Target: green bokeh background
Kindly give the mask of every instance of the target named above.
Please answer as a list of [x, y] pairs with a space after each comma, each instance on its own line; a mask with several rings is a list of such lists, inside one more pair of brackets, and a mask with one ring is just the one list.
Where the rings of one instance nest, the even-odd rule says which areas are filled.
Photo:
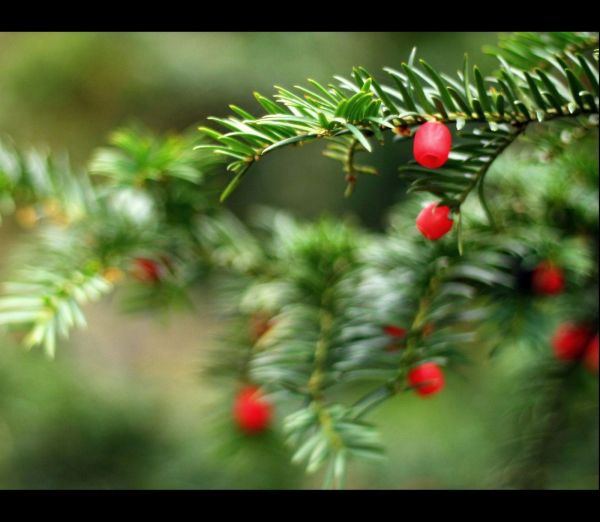
[[[0, 338], [0, 488], [280, 488], [319, 487], [319, 478], [304, 477], [302, 469], [288, 463], [289, 454], [276, 434], [260, 439], [240, 440], [231, 426], [229, 412], [232, 390], [216, 386], [200, 375], [204, 355], [227, 326], [220, 323], [210, 303], [216, 297], [207, 290], [196, 297], [197, 312], [180, 314], [161, 322], [152, 317], [119, 315], [114, 297], [88, 307], [89, 329], [77, 332], [51, 363], [36, 352], [24, 353]], [[74, 164], [83, 167], [93, 148], [105, 143], [108, 133], [116, 127], [138, 121], [157, 131], [180, 131], [205, 123], [208, 115], [225, 115], [231, 103], [259, 112], [252, 93], [272, 94], [274, 85], [291, 86], [312, 78], [326, 83], [335, 74], [349, 76], [353, 65], [362, 65], [374, 73], [386, 66], [399, 67], [415, 45], [431, 65], [451, 74], [461, 66], [465, 50], [486, 74], [495, 61], [481, 52], [482, 45], [496, 43], [497, 33], [219, 33], [0, 33], [0, 135], [9, 135], [21, 146], [46, 145], [57, 151], [68, 150]], [[410, 396], [395, 397], [372, 416], [381, 426], [390, 458], [378, 465], [359, 465], [350, 473], [349, 488], [495, 488], [512, 405], [516, 362], [530, 356], [522, 350], [500, 356], [493, 364], [486, 360], [462, 375], [450, 375], [446, 393], [427, 401]], [[385, 211], [404, 194], [394, 169], [408, 151], [395, 146], [375, 151], [381, 176], [361, 180], [352, 199], [343, 199], [344, 180], [337, 164], [321, 156], [318, 145], [267, 156], [227, 204], [243, 217], [256, 203], [283, 207], [306, 219], [322, 214], [351, 215], [370, 228], [381, 229]], [[594, 444], [575, 438], [560, 456], [552, 487], [598, 488], [597, 415], [592, 415]], [[8, 219], [0, 229], [0, 277], [12, 248], [24, 232]]]

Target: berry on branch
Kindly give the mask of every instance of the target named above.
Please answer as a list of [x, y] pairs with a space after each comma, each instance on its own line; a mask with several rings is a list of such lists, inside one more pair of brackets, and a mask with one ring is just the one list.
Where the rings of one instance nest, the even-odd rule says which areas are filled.
[[587, 347], [584, 355], [583, 362], [586, 368], [592, 373], [598, 373], [599, 363], [599, 338], [598, 333], [589, 343]]
[[413, 149], [414, 158], [421, 166], [432, 169], [436, 169], [442, 166], [447, 162], [451, 148], [452, 137], [450, 131], [447, 126], [439, 122], [427, 122], [419, 127], [414, 136]]
[[405, 337], [407, 332], [406, 329], [395, 325], [386, 325], [383, 329], [388, 336], [392, 338], [392, 342], [387, 345], [385, 349], [389, 352], [395, 352], [399, 350], [401, 346], [401, 342]]
[[532, 287], [535, 293], [539, 294], [552, 295], [561, 293], [564, 287], [564, 277], [561, 269], [548, 261], [543, 261], [537, 265], [532, 274]]
[[391, 337], [402, 338], [406, 335], [406, 329], [399, 327], [395, 325], [386, 325], [384, 328], [384, 332]]
[[416, 220], [416, 227], [428, 240], [436, 240], [440, 238], [450, 231], [453, 225], [454, 221], [448, 217], [451, 209], [447, 206], [438, 206], [438, 202], [432, 202], [422, 209]]
[[139, 257], [134, 260], [134, 266], [132, 272], [133, 276], [138, 280], [142, 282], [155, 283], [159, 281], [161, 277], [161, 269], [158, 263], [151, 259]]
[[565, 361], [572, 361], [580, 358], [583, 354], [593, 333], [585, 326], [580, 324], [568, 323], [564, 323], [558, 327], [553, 337], [551, 342], [554, 353], [557, 359]]
[[257, 386], [245, 386], [238, 394], [235, 400], [234, 409], [234, 418], [236, 423], [241, 430], [248, 434], [256, 434], [264, 431], [269, 427], [272, 415], [272, 405], [264, 399], [261, 392]]
[[408, 380], [411, 387], [413, 387], [416, 393], [422, 396], [426, 396], [434, 394], [438, 392], [443, 388], [445, 383], [444, 379], [444, 375], [440, 367], [436, 364], [432, 362], [427, 362], [419, 365], [410, 370], [408, 376]]

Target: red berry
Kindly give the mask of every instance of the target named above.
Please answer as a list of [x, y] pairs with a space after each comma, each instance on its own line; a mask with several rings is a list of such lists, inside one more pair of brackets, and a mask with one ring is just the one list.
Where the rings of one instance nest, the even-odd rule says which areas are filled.
[[240, 391], [236, 398], [234, 406], [234, 417], [237, 424], [241, 430], [248, 434], [255, 434], [263, 431], [268, 428], [272, 415], [272, 405], [263, 398], [259, 388], [252, 386], [247, 386]]
[[532, 274], [532, 286], [534, 291], [539, 294], [545, 294], [550, 295], [560, 293], [564, 287], [564, 278], [562, 270], [546, 260], [537, 265]]
[[552, 348], [557, 359], [567, 361], [575, 360], [582, 356], [585, 350], [592, 333], [588, 328], [580, 324], [564, 323], [558, 327], [552, 339]]
[[416, 393], [422, 396], [427, 396], [439, 392], [444, 386], [444, 375], [440, 367], [436, 364], [432, 362], [428, 362], [418, 365], [409, 371], [408, 378], [409, 384], [414, 388]]
[[394, 352], [398, 351], [401, 347], [400, 341], [405, 337], [407, 332], [404, 328], [393, 325], [386, 325], [383, 329], [385, 333], [394, 339], [394, 341], [387, 345], [385, 349], [389, 352]]
[[436, 240], [440, 238], [450, 231], [453, 225], [454, 221], [448, 217], [451, 209], [447, 206], [438, 206], [438, 202], [432, 202], [422, 209], [416, 220], [416, 227], [428, 240]]
[[139, 257], [134, 260], [133, 276], [140, 281], [153, 283], [159, 281], [161, 276], [161, 272], [159, 264], [151, 259]]
[[416, 131], [413, 144], [413, 152], [415, 160], [421, 165], [427, 168], [434, 169], [438, 168], [444, 165], [448, 159], [451, 148], [452, 137], [450, 131], [446, 125], [438, 122], [426, 122]]
[[599, 338], [598, 333], [589, 343], [584, 354], [583, 362], [586, 367], [590, 372], [594, 373], [598, 373], [599, 363]]
[[406, 329], [393, 325], [386, 325], [384, 328], [384, 332], [390, 336], [393, 337], [403, 338], [406, 334]]

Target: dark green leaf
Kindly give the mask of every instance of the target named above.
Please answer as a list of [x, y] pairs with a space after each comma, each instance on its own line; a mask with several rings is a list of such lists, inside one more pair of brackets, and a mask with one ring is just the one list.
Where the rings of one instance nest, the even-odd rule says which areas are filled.
[[303, 134], [305, 135], [300, 135], [289, 138], [276, 143], [266, 148], [262, 152], [263, 155], [275, 149], [288, 145], [316, 138], [318, 134]]
[[547, 107], [533, 78], [528, 72], [525, 72], [525, 76], [530, 90], [531, 95], [535, 102], [542, 111], [545, 111]]
[[585, 90], [583, 86], [579, 81], [574, 74], [570, 69], [566, 69], [565, 72], [567, 76], [570, 88], [573, 98], [576, 103], [581, 109], [585, 109], [584, 104], [579, 92]]
[[431, 78], [437, 87], [441, 98], [450, 111], [457, 110], [451, 96], [449, 93], [444, 81], [441, 77], [426, 61], [421, 59], [420, 62]]
[[477, 66], [474, 66], [473, 71], [475, 79], [476, 87], [479, 97], [480, 102], [484, 112], [490, 113], [493, 111], [491, 101], [488, 95], [486, 90], [484, 81], [482, 76]]
[[467, 116], [467, 117], [471, 117], [472, 110], [461, 95], [456, 90], [451, 87], [446, 88], [450, 94], [454, 99], [459, 107]]
[[371, 145], [370, 144], [363, 134], [353, 125], [347, 122], [346, 126], [366, 150], [370, 152], [372, 151]]
[[402, 97], [405, 106], [409, 111], [417, 113], [419, 112], [411, 96], [403, 82], [402, 78], [397, 71], [387, 68], [385, 70], [391, 75], [395, 82]]
[[599, 94], [599, 89], [598, 72], [594, 72], [592, 66], [586, 58], [578, 53], [577, 58], [590, 84], [595, 95], [598, 96]]
[[238, 173], [234, 178], [227, 186], [223, 192], [220, 197], [220, 202], [223, 203], [231, 194], [235, 190], [242, 180], [244, 176], [248, 170], [248, 166], [246, 168]]
[[425, 112], [429, 114], [433, 114], [435, 110], [433, 106], [428, 99], [425, 93], [419, 80], [410, 67], [406, 64], [402, 64], [402, 67], [406, 74], [415, 93], [420, 104]]

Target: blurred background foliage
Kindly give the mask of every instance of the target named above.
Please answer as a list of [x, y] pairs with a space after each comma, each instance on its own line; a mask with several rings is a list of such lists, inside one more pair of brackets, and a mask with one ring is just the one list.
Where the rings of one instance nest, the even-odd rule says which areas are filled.
[[[162, 322], [150, 315], [124, 316], [113, 305], [116, 295], [88, 308], [89, 328], [75, 333], [53, 363], [36, 352], [25, 353], [1, 339], [0, 354], [0, 488], [282, 488], [319, 487], [320, 483], [289, 462], [289, 454], [276, 434], [239, 445], [229, 417], [233, 391], [200, 377], [204, 354], [217, 346], [215, 338], [226, 333], [213, 306], [215, 292], [208, 286], [195, 296], [195, 311], [179, 313]], [[348, 75], [353, 65], [363, 65], [373, 73], [406, 60], [413, 45], [432, 66], [450, 73], [461, 67], [465, 50], [485, 74], [491, 71], [495, 61], [481, 52], [482, 45], [496, 43], [497, 33], [0, 33], [0, 136], [10, 135], [20, 146], [47, 145], [56, 151], [67, 150], [76, 166], [83, 167], [94, 149], [105, 143], [110, 130], [137, 121], [156, 131], [181, 131], [206, 123], [206, 115], [226, 115], [230, 103], [252, 110], [258, 106], [251, 92], [270, 95], [274, 84], [288, 86], [303, 83], [307, 77], [327, 81], [335, 74]], [[427, 402], [405, 395], [389, 401], [372, 417], [382, 431], [389, 458], [378, 465], [360, 465], [349, 475], [348, 488], [480, 488], [499, 486], [503, 470], [497, 468], [509, 430], [507, 420], [515, 407], [519, 375], [531, 354], [521, 349], [504, 351], [491, 362], [481, 354], [470, 354], [479, 362], [459, 375], [452, 374], [444, 394]], [[395, 169], [411, 152], [403, 145], [377, 150], [374, 163], [382, 175], [361, 179], [352, 199], [342, 198], [345, 182], [338, 165], [322, 156], [318, 145], [268, 156], [227, 203], [232, 210], [245, 217], [256, 203], [281, 207], [302, 218], [313, 218], [324, 213], [349, 216], [371, 229], [382, 229], [388, 208], [403, 197], [404, 190]], [[598, 488], [598, 416], [588, 414], [598, 401], [584, 402], [583, 410], [571, 412], [569, 446], [558, 456], [548, 483], [559, 488]], [[0, 229], [0, 280], [5, 280], [3, 268], [19, 236], [27, 233], [9, 218]], [[597, 380], [589, 378], [582, 392], [597, 397]], [[591, 421], [590, 430], [576, 428]]]

